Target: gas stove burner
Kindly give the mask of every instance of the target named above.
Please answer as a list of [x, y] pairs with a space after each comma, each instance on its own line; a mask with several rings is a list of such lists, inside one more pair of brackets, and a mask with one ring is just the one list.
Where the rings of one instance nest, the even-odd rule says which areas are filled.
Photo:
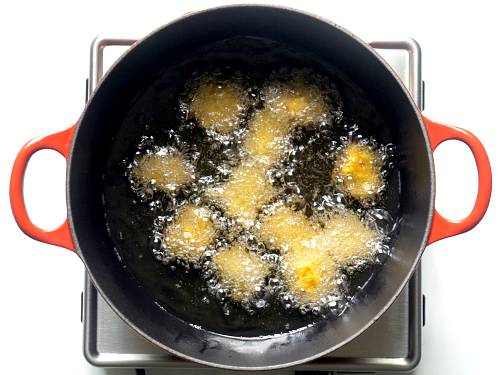
[[[393, 305], [383, 314], [379, 320], [355, 339], [334, 352], [293, 369], [300, 370], [355, 372], [404, 371], [412, 370], [419, 362], [421, 351], [421, 331], [424, 320], [423, 313], [424, 304], [421, 289], [421, 271], [419, 265], [411, 279]], [[82, 300], [82, 319], [84, 327], [84, 355], [92, 365], [104, 367], [123, 367], [142, 368], [155, 367], [193, 369], [203, 368], [202, 365], [184, 360], [174, 356], [146, 340], [120, 319], [101, 297], [87, 275]], [[423, 85], [421, 79], [421, 62], [420, 47], [413, 39], [398, 41], [378, 41], [370, 43], [391, 66], [405, 84], [418, 106], [423, 110]], [[105, 55], [109, 52], [113, 61], [129, 46], [134, 43], [135, 39], [96, 38], [92, 44], [91, 52], [90, 76], [87, 86], [87, 98], [93, 92], [106, 70], [110, 65]], [[117, 53], [119, 45], [121, 50]]]

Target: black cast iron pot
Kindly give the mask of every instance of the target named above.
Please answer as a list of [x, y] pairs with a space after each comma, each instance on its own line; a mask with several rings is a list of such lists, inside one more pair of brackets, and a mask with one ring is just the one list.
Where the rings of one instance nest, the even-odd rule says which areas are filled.
[[[85, 264], [95, 286], [118, 315], [138, 332], [157, 345], [183, 358], [212, 366], [236, 369], [272, 369], [295, 365], [314, 359], [338, 348], [356, 337], [381, 316], [396, 298], [412, 274], [426, 245], [443, 238], [467, 231], [478, 223], [487, 209], [491, 192], [491, 170], [486, 152], [477, 138], [468, 131], [435, 123], [422, 116], [409, 94], [393, 72], [372, 48], [347, 31], [323, 19], [290, 9], [264, 6], [229, 6], [187, 15], [157, 30], [135, 44], [110, 70], [90, 99], [78, 123], [67, 130], [31, 141], [22, 148], [13, 167], [10, 189], [11, 204], [15, 219], [22, 230], [34, 239], [66, 248], [75, 252]], [[368, 294], [362, 303], [355, 304], [339, 319], [323, 319], [295, 331], [263, 336], [257, 331], [237, 330], [232, 335], [216, 326], [209, 329], [199, 328], [188, 319], [190, 306], [188, 301], [176, 301], [187, 306], [163, 307], [124, 267], [114, 249], [114, 244], [108, 232], [104, 213], [102, 176], [111, 150], [120, 132], [126, 131], [123, 120], [140, 92], [162, 71], [174, 66], [179, 59], [218, 41], [235, 37], [266, 38], [311, 56], [322, 64], [332, 66], [351, 80], [378, 111], [399, 153], [399, 181], [398, 185], [400, 229], [395, 241], [394, 252], [370, 283]], [[478, 167], [479, 187], [476, 203], [470, 215], [462, 221], [449, 221], [434, 211], [435, 181], [432, 152], [440, 142], [455, 138], [466, 143], [472, 150]], [[32, 154], [43, 148], [55, 149], [68, 159], [67, 178], [68, 219], [57, 229], [49, 231], [38, 228], [30, 221], [25, 208], [22, 189], [25, 168]], [[250, 56], [253, 52], [250, 45], [247, 52]]]

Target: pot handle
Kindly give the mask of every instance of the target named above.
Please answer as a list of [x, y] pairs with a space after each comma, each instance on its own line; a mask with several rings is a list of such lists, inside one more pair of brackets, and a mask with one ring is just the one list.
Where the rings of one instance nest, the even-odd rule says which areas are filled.
[[480, 222], [487, 210], [492, 192], [492, 175], [490, 163], [486, 150], [478, 138], [473, 134], [467, 130], [461, 128], [450, 126], [435, 122], [423, 116], [422, 116], [429, 138], [432, 150], [434, 151], [438, 145], [447, 140], [458, 140], [464, 142], [470, 149], [474, 156], [478, 173], [478, 192], [474, 206], [470, 214], [462, 220], [450, 220], [445, 218], [435, 210], [428, 240], [428, 245], [442, 239], [466, 232], [474, 227]]
[[38, 151], [44, 149], [51, 149], [56, 151], [67, 159], [68, 157], [75, 125], [65, 130], [46, 136], [33, 139], [24, 145], [19, 152], [14, 162], [10, 180], [10, 201], [13, 214], [17, 224], [24, 233], [35, 240], [62, 247], [76, 252], [67, 218], [60, 226], [52, 230], [47, 230], [37, 227], [30, 219], [26, 209], [24, 198], [23, 189], [24, 177], [27, 165], [32, 155]]

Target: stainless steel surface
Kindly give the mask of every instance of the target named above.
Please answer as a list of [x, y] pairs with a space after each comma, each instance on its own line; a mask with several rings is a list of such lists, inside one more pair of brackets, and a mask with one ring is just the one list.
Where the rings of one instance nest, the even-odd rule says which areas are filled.
[[94, 40], [91, 45], [91, 49], [90, 58], [91, 56], [90, 67], [88, 89], [88, 94], [90, 94], [94, 91], [105, 72], [104, 57], [104, 49], [108, 47], [124, 46], [124, 47], [128, 48], [138, 39], [116, 38], [102, 38], [98, 36]]
[[[422, 78], [421, 75], [421, 50], [419, 44], [413, 39], [410, 38], [406, 40], [396, 41], [375, 41], [370, 43], [371, 46], [376, 49], [378, 53], [388, 61], [391, 66], [402, 80], [416, 103], [418, 107], [422, 109], [423, 103]], [[406, 50], [407, 56], [401, 55], [399, 58], [389, 54], [399, 53]]]
[[[415, 367], [420, 358], [421, 332], [421, 306], [420, 267], [401, 295], [386, 313], [364, 333], [340, 349], [326, 356], [297, 368], [307, 370], [354, 371], [385, 371], [390, 370], [405, 371]], [[139, 367], [196, 368], [203, 366], [180, 359], [152, 344], [134, 331], [119, 318], [103, 300], [87, 278], [85, 291], [84, 306], [84, 352], [88, 361], [94, 365], [108, 367]]]
[[[350, 371], [406, 371], [416, 366], [420, 358], [421, 348], [422, 306], [420, 265], [414, 275], [399, 297], [380, 319], [358, 337], [346, 345], [324, 357], [301, 366], [296, 369], [311, 370]], [[139, 367], [198, 368], [203, 366], [176, 357], [149, 342], [133, 330], [116, 315], [100, 296], [87, 277], [85, 286], [83, 318], [84, 328], [84, 354], [90, 363], [97, 366], [118, 367]], [[377, 41], [370, 43], [384, 59], [392, 66], [420, 107], [422, 103], [421, 62], [420, 48], [413, 39], [398, 41]], [[89, 95], [95, 90], [108, 65], [105, 52], [116, 46], [128, 46], [134, 43], [136, 39], [118, 39], [97, 37], [92, 44], [90, 75], [88, 87]], [[114, 60], [118, 57], [115, 50]], [[123, 53], [123, 49], [118, 52]]]

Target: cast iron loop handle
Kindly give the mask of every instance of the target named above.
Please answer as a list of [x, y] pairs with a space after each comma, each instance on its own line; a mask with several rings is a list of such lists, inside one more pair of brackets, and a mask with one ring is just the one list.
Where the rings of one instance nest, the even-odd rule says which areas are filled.
[[434, 213], [428, 243], [430, 244], [442, 239], [466, 232], [475, 227], [481, 220], [487, 211], [492, 191], [492, 175], [490, 163], [486, 150], [478, 138], [473, 134], [467, 130], [461, 128], [450, 126], [435, 122], [423, 116], [422, 115], [431, 144], [432, 152], [436, 149], [438, 145], [447, 140], [458, 140], [464, 142], [470, 149], [475, 159], [478, 175], [478, 192], [474, 206], [470, 214], [462, 220], [450, 220], [445, 218], [434, 209]]
[[31, 220], [27, 212], [24, 198], [23, 187], [25, 172], [28, 163], [33, 154], [42, 149], [51, 149], [56, 151], [66, 158], [67, 160], [75, 127], [74, 125], [66, 130], [46, 136], [33, 139], [23, 146], [15, 159], [10, 180], [10, 201], [13, 214], [17, 224], [24, 233], [34, 239], [46, 243], [62, 247], [76, 252], [67, 218], [60, 226], [52, 230], [47, 230], [37, 227]]

